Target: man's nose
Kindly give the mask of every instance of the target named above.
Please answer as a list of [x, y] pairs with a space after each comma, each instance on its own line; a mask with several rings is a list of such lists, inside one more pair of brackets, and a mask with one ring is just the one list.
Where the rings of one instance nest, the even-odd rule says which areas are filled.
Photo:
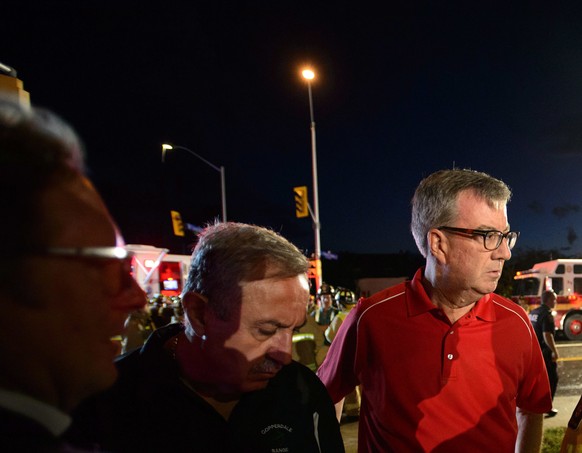
[[292, 356], [292, 331], [282, 330], [272, 337], [273, 342], [268, 352], [268, 356], [273, 360], [283, 365], [291, 364]]
[[510, 250], [507, 238], [503, 238], [500, 245], [493, 253], [494, 259], [502, 259], [506, 261], [510, 259], [512, 255], [511, 250]]
[[129, 312], [141, 309], [144, 307], [147, 301], [145, 293], [138, 284], [134, 278], [131, 277], [127, 282], [127, 287], [122, 290], [118, 295], [113, 298], [112, 303], [113, 308]]

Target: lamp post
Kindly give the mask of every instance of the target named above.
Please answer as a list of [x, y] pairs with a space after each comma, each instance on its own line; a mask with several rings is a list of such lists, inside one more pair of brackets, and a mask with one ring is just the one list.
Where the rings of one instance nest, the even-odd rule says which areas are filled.
[[225, 177], [225, 170], [223, 165], [219, 167], [213, 164], [195, 152], [188, 148], [178, 145], [162, 144], [162, 162], [165, 162], [165, 157], [167, 150], [176, 149], [180, 149], [188, 152], [196, 157], [208, 165], [212, 168], [220, 173], [221, 181], [221, 191], [222, 213], [222, 221], [225, 222], [227, 221], [226, 207], [226, 200]]
[[311, 83], [315, 76], [314, 70], [308, 69], [303, 69], [302, 74], [303, 78], [306, 80], [308, 88], [310, 115], [311, 142], [312, 158], [313, 201], [313, 211], [312, 216], [315, 235], [315, 240], [314, 257], [318, 270], [316, 282], [316, 290], [318, 290], [322, 282], [322, 277], [320, 261], [321, 257], [320, 226], [319, 210], [318, 189], [317, 155], [316, 152], [316, 128], [314, 118], [313, 101]]

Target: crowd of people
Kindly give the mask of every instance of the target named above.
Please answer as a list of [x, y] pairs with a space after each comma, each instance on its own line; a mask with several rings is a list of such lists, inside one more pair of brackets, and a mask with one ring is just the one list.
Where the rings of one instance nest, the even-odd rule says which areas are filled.
[[[51, 112], [0, 101], [0, 208], [10, 215], [0, 224], [9, 240], [1, 252], [10, 259], [0, 273], [0, 305], [11, 317], [0, 317], [0, 357], [5, 365], [0, 373], [0, 442], [7, 451], [63, 452], [67, 451], [344, 452], [339, 422], [353, 394], [359, 420], [358, 449], [362, 452], [540, 451], [544, 415], [552, 410], [552, 393], [540, 346], [529, 318], [519, 306], [493, 292], [519, 235], [510, 229], [506, 210], [512, 193], [504, 182], [479, 171], [459, 169], [440, 170], [422, 179], [413, 196], [411, 230], [425, 262], [412, 279], [358, 301], [353, 291], [324, 284], [311, 304], [307, 260], [299, 249], [278, 233], [263, 227], [235, 222], [213, 223], [200, 232], [192, 257], [192, 265], [180, 300], [148, 300], [131, 275], [131, 255], [123, 246], [122, 234], [87, 176], [81, 143], [70, 126]], [[123, 336], [123, 355], [112, 338]], [[28, 275], [26, 285], [14, 275]]]
[[158, 328], [174, 322], [183, 322], [183, 310], [180, 296], [166, 296], [159, 293], [148, 299], [148, 303], [143, 308], [130, 313], [125, 322], [125, 328], [121, 340], [121, 346], [120, 353], [125, 353], [142, 346], [152, 332]]
[[[357, 301], [355, 292], [346, 288], [333, 286], [323, 281], [312, 302], [307, 307], [306, 323], [293, 335], [293, 359], [316, 371], [323, 362], [331, 344], [344, 320]], [[359, 386], [347, 397], [339, 420], [350, 421], [356, 420], [359, 416], [360, 403]]]

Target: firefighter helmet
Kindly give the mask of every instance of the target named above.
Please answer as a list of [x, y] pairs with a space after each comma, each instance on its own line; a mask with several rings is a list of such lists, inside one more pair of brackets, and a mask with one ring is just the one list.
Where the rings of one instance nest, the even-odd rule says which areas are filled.
[[323, 295], [331, 295], [333, 298], [334, 292], [334, 287], [325, 282], [322, 282], [317, 294], [318, 296], [319, 297]]
[[347, 308], [357, 303], [356, 297], [354, 292], [348, 289], [344, 288], [338, 288], [335, 294], [335, 300], [337, 308]]

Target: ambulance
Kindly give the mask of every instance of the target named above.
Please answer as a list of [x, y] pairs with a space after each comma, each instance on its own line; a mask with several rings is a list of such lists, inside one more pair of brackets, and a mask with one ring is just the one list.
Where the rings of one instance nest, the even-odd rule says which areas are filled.
[[133, 276], [149, 298], [159, 294], [170, 297], [180, 295], [188, 275], [190, 265], [191, 255], [168, 254], [168, 249], [155, 247], [150, 245], [145, 245], [127, 244], [126, 249], [134, 254], [132, 266], [133, 272]]
[[582, 259], [556, 259], [550, 261], [542, 262], [535, 264], [532, 269], [517, 272], [514, 278], [514, 289], [512, 299], [528, 311], [540, 306], [542, 291], [552, 289], [557, 295], [557, 303], [553, 312], [556, 329], [562, 332], [568, 340], [582, 340]]

